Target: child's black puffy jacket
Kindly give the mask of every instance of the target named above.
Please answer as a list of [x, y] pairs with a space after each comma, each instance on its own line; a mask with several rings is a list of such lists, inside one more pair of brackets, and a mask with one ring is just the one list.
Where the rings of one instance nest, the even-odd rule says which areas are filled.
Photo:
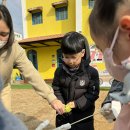
[[[76, 72], [77, 73], [73, 74], [70, 72], [68, 67], [64, 64], [55, 71], [55, 77], [53, 81], [52, 86], [54, 90], [54, 92], [58, 99], [60, 100], [65, 104], [66, 104], [71, 101], [74, 101], [76, 105], [76, 108], [72, 110], [73, 111], [69, 114], [65, 114], [62, 116], [57, 116], [57, 124], [62, 125], [64, 123], [63, 118], [68, 118], [66, 119], [70, 121], [70, 123], [76, 121], [85, 117], [93, 114], [95, 109], [95, 100], [97, 100], [99, 96], [99, 76], [97, 70], [89, 65], [85, 60], [82, 60], [82, 61], [79, 68]], [[94, 118], [89, 118], [88, 121], [93, 119]], [[61, 121], [61, 124], [60, 123]]]

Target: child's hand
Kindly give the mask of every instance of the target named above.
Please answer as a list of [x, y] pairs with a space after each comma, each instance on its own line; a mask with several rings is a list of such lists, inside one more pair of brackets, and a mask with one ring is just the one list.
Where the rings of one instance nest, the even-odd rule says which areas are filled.
[[71, 112], [72, 109], [75, 108], [75, 103], [74, 102], [70, 102], [66, 105], [65, 106], [65, 113], [67, 113]]
[[67, 105], [71, 106], [69, 107], [71, 108], [75, 108], [75, 104], [73, 100], [71, 103], [70, 101]]
[[105, 103], [101, 109], [101, 113], [104, 117], [104, 118], [110, 122], [112, 122], [115, 118], [115, 117], [112, 111], [111, 107], [111, 103], [106, 103], [106, 105]]
[[123, 104], [129, 104], [130, 100], [130, 72], [128, 73], [127, 74], [124, 78], [124, 79], [123, 83], [124, 81], [123, 90], [121, 92], [115, 93], [110, 93], [110, 96], [114, 99], [121, 102]]

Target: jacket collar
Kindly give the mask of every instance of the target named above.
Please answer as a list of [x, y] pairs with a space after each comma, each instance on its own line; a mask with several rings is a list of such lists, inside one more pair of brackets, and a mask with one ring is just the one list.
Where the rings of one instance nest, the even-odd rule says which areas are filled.
[[81, 75], [86, 72], [86, 69], [89, 65], [87, 61], [83, 59], [82, 59], [79, 67], [76, 71], [76, 69], [73, 71], [70, 70], [69, 66], [67, 66], [63, 61], [62, 66], [63, 70], [67, 73], [72, 76], [74, 75], [78, 75], [76, 76]]

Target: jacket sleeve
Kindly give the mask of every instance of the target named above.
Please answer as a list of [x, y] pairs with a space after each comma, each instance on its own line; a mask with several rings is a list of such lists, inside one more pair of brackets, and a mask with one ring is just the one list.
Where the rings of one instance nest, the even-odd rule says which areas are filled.
[[123, 82], [118, 81], [114, 79], [112, 83], [111, 87], [107, 95], [107, 96], [103, 102], [101, 106], [102, 106], [107, 103], [111, 103], [111, 101], [113, 100], [112, 96], [111, 98], [109, 94], [111, 93], [118, 92], [122, 91], [123, 87]]
[[64, 99], [62, 95], [59, 79], [60, 77], [60, 68], [57, 68], [55, 72], [54, 77], [52, 84], [52, 87], [54, 91], [55, 96], [60, 100], [61, 100], [64, 105], [65, 103]]
[[49, 103], [56, 99], [56, 96], [55, 96], [52, 88], [48, 85], [47, 85], [40, 75], [38, 71], [36, 70], [31, 62], [31, 60], [30, 62], [28, 58], [27, 58], [25, 50], [17, 43], [13, 43], [16, 44], [14, 48], [13, 48], [15, 51], [15, 62], [14, 60], [15, 65], [19, 70], [24, 77], [28, 82], [30, 84], [31, 84], [38, 94], [42, 96], [43, 98], [47, 99]]
[[83, 110], [87, 109], [88, 108], [92, 105], [93, 105], [95, 101], [99, 98], [99, 89], [100, 91], [99, 84], [99, 75], [97, 70], [93, 68], [93, 69], [88, 70], [91, 72], [89, 72], [91, 76], [89, 85], [87, 89], [87, 92], [85, 94], [75, 101], [76, 106], [80, 109]]

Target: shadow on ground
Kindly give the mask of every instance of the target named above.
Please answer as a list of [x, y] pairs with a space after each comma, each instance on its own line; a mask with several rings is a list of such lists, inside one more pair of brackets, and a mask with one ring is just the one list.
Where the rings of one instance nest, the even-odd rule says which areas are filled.
[[[38, 125], [44, 121], [42, 121], [37, 119], [36, 117], [32, 116], [28, 116], [23, 113], [15, 113], [16, 116], [23, 121], [28, 128], [30, 130], [35, 130]], [[49, 124], [46, 129], [45, 127], [44, 130], [51, 130], [55, 127], [53, 125]]]

